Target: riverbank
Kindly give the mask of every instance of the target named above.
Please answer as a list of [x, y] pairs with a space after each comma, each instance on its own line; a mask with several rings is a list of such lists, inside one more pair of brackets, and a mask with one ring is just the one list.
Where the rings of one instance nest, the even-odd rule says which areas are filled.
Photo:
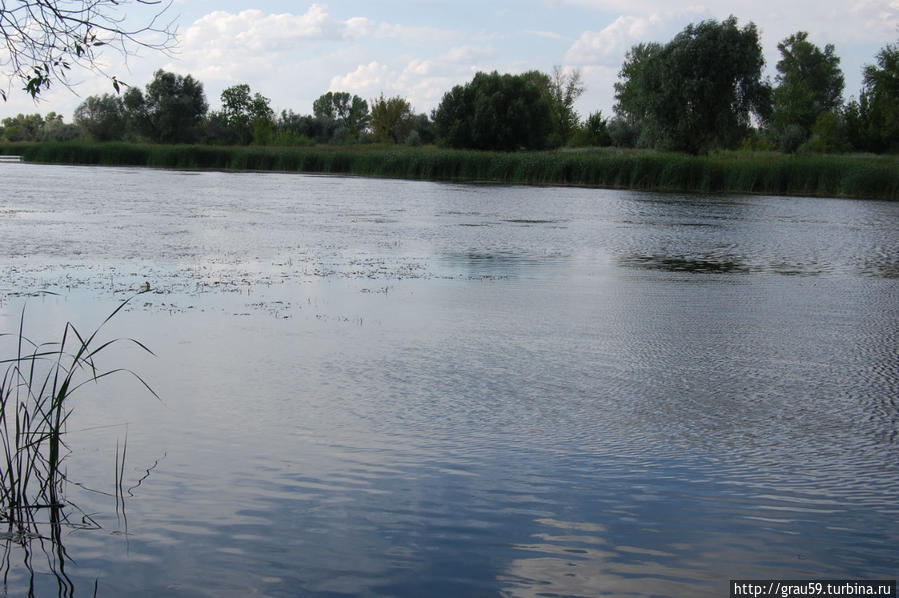
[[899, 200], [899, 160], [892, 156], [848, 155], [785, 155], [767, 152], [723, 152], [705, 156], [609, 148], [567, 151], [506, 153], [423, 148], [372, 146], [336, 147], [232, 147], [79, 142], [49, 143], [0, 145], [0, 154], [19, 154], [24, 162], [86, 165], [141, 166], [182, 169], [245, 170], [343, 174], [427, 180], [542, 185], [564, 185], [673, 192], [736, 193], [865, 198]]

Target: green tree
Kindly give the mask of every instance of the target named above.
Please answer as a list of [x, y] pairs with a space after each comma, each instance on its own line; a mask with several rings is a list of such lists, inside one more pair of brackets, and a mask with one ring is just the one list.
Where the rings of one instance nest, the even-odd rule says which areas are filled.
[[595, 146], [597, 147], [608, 146], [612, 144], [612, 139], [609, 131], [608, 120], [603, 118], [601, 110], [589, 115], [585, 120], [583, 125], [574, 133], [573, 140], [573, 144], [577, 146]]
[[560, 145], [568, 143], [572, 135], [578, 128], [580, 124], [580, 118], [574, 107], [576, 100], [583, 94], [585, 90], [580, 71], [576, 69], [566, 73], [560, 66], [555, 65], [551, 76], [550, 89], [555, 126], [560, 138]]
[[183, 76], [159, 70], [154, 73], [154, 79], [146, 87], [146, 93], [142, 93], [137, 87], [129, 88], [123, 96], [124, 105], [130, 122], [137, 131], [149, 139], [159, 143], [194, 143], [199, 140], [202, 124], [208, 108], [202, 84], [189, 75]]
[[750, 128], [752, 114], [765, 119], [770, 111], [770, 88], [762, 82], [761, 75], [764, 62], [757, 29], [753, 22], [739, 29], [736, 18], [732, 16], [721, 23], [711, 20], [689, 25], [671, 41], [664, 45], [644, 44], [631, 49], [619, 74], [626, 78], [616, 86], [617, 111], [626, 121], [640, 125], [642, 143], [663, 149], [698, 153], [721, 147], [728, 148], [737, 146]]
[[63, 116], [51, 111], [44, 118], [44, 124], [39, 136], [39, 141], [67, 141], [77, 138], [81, 133], [80, 129], [74, 124], [64, 122]]
[[391, 143], [396, 144], [404, 142], [413, 129], [415, 121], [411, 105], [408, 101], [398, 96], [389, 98], [385, 98], [382, 92], [379, 98], [373, 99], [371, 103], [371, 115], [370, 119], [374, 140], [381, 143]]
[[[775, 129], [781, 132], [790, 125], [799, 125], [806, 137], [810, 136], [814, 124], [824, 112], [837, 113], [841, 107], [844, 78], [839, 66], [840, 60], [835, 54], [833, 45], [828, 43], [823, 51], [807, 39], [808, 33], [800, 30], [777, 45], [782, 57], [777, 64], [778, 73], [776, 77], [777, 85], [773, 92], [774, 109], [772, 119]], [[829, 123], [833, 119], [824, 119]]]
[[426, 113], [420, 113], [414, 117], [414, 126], [412, 131], [405, 141], [409, 145], [422, 145], [433, 144], [435, 140], [434, 124]]
[[28, 141], [37, 141], [44, 126], [44, 120], [40, 114], [33, 114], [29, 115], [19, 114], [15, 117], [4, 118], [2, 122], [3, 128], [3, 136], [6, 140], [11, 142]]
[[544, 93], [550, 107], [553, 126], [553, 134], [547, 145], [554, 147], [567, 144], [580, 125], [580, 118], [574, 107], [574, 103], [585, 91], [580, 71], [576, 69], [567, 73], [562, 67], [556, 65], [550, 75], [537, 71], [530, 71], [522, 75], [533, 81]]
[[811, 134], [803, 149], [819, 153], [832, 153], [845, 151], [849, 149], [845, 121], [838, 112], [824, 111], [818, 117], [811, 127]]
[[866, 66], [863, 75], [863, 88], [860, 106], [860, 117], [863, 124], [863, 136], [866, 149], [873, 151], [899, 151], [899, 43], [887, 45], [879, 51], [876, 57], [876, 64]]
[[238, 143], [243, 144], [254, 143], [264, 145], [271, 139], [274, 129], [274, 113], [270, 106], [270, 100], [258, 93], [253, 94], [248, 84], [240, 84], [225, 89], [221, 95], [222, 110], [220, 114], [226, 126], [231, 129]]
[[118, 95], [104, 94], [100, 96], [90, 96], [75, 109], [74, 116], [74, 123], [91, 138], [98, 141], [110, 141], [121, 140], [124, 136], [126, 129], [127, 117], [123, 100]]
[[346, 92], [332, 92], [328, 91], [313, 102], [313, 113], [316, 118], [328, 120], [334, 120], [340, 123], [347, 131], [352, 140], [357, 141], [369, 125], [369, 107], [367, 101], [356, 95], [351, 95]]
[[657, 43], [639, 43], [626, 52], [625, 60], [618, 74], [619, 81], [614, 84], [616, 102], [614, 109], [617, 116], [632, 127], [639, 127], [648, 117], [650, 105], [648, 92], [650, 85], [647, 65], [659, 59], [663, 46]]
[[456, 86], [445, 95], [433, 115], [435, 130], [439, 139], [450, 147], [489, 150], [512, 151], [520, 149], [543, 149], [549, 145], [555, 128], [550, 100], [544, 89], [535, 79], [533, 72], [520, 75], [500, 74], [495, 71], [488, 74], [479, 71], [468, 84]]

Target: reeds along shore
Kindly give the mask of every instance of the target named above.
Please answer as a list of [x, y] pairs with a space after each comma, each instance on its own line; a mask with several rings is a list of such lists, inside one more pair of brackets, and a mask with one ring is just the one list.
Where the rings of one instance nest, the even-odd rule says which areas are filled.
[[346, 174], [429, 180], [520, 184], [565, 185], [659, 191], [714, 193], [739, 193], [866, 198], [899, 200], [899, 159], [891, 156], [809, 154], [793, 156], [767, 152], [722, 152], [703, 157], [641, 150], [598, 149], [567, 151], [509, 153], [381, 146], [327, 147], [246, 147], [176, 146], [112, 143], [68, 142], [0, 145], [0, 153], [21, 155], [25, 162], [92, 165], [141, 166], [181, 169], [247, 170]]

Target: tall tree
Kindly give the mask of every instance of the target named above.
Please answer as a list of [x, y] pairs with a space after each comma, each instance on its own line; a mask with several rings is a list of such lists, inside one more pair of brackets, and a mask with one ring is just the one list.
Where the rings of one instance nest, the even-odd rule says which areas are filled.
[[808, 40], [808, 33], [800, 30], [777, 45], [782, 57], [777, 64], [777, 85], [773, 92], [774, 107], [773, 123], [780, 132], [792, 125], [800, 127], [804, 136], [808, 137], [817, 119], [825, 112], [835, 113], [841, 108], [844, 79], [839, 65], [840, 59], [835, 54], [833, 45], [828, 43], [823, 51]]
[[554, 147], [568, 143], [580, 124], [580, 118], [574, 107], [574, 102], [582, 95], [585, 90], [580, 71], [576, 69], [569, 71], [564, 70], [561, 66], [555, 65], [552, 73], [548, 75], [539, 71], [530, 71], [522, 75], [533, 81], [544, 93], [550, 107], [553, 126], [552, 136], [547, 145]]
[[649, 85], [647, 78], [647, 64], [657, 59], [663, 47], [660, 43], [639, 43], [626, 52], [625, 60], [618, 74], [619, 81], [614, 84], [616, 103], [614, 109], [617, 115], [632, 125], [638, 126], [647, 116], [649, 108], [649, 98], [646, 92]]
[[90, 96], [75, 109], [74, 116], [74, 122], [89, 136], [98, 141], [108, 141], [121, 140], [124, 136], [126, 129], [127, 117], [123, 100], [118, 95], [104, 94], [100, 96]]
[[415, 122], [411, 105], [408, 101], [398, 96], [389, 98], [385, 98], [382, 92], [379, 98], [371, 100], [371, 124], [374, 140], [378, 142], [395, 144], [404, 142], [407, 136], [412, 132]]
[[617, 111], [626, 121], [640, 125], [642, 143], [665, 149], [698, 153], [721, 147], [735, 147], [750, 127], [752, 113], [763, 118], [768, 116], [770, 105], [770, 88], [760, 80], [764, 62], [757, 29], [752, 22], [740, 29], [734, 16], [722, 22], [711, 20], [689, 25], [671, 41], [664, 45], [646, 44], [636, 46], [629, 52], [619, 75], [623, 80], [616, 85]]
[[367, 101], [356, 95], [352, 95], [347, 92], [332, 92], [328, 91], [313, 102], [313, 113], [316, 118], [328, 120], [336, 120], [345, 128], [352, 139], [357, 141], [369, 124], [369, 107]]
[[129, 119], [139, 132], [153, 141], [161, 143], [192, 143], [198, 141], [200, 133], [200, 127], [208, 108], [202, 84], [189, 75], [183, 76], [161, 70], [154, 72], [154, 79], [146, 86], [144, 94], [136, 87], [129, 88], [123, 97], [125, 106]]
[[39, 140], [44, 141], [66, 141], [74, 139], [80, 135], [80, 129], [74, 124], [64, 122], [63, 116], [51, 111], [44, 118], [44, 124], [41, 132], [39, 136]]
[[576, 69], [567, 72], [557, 64], [553, 69], [550, 88], [553, 106], [554, 118], [563, 144], [568, 142], [580, 123], [580, 118], [574, 107], [576, 100], [584, 93], [585, 89], [580, 70]]
[[478, 72], [468, 84], [456, 86], [445, 94], [433, 117], [434, 125], [438, 138], [451, 147], [489, 150], [512, 151], [520, 149], [543, 149], [551, 143], [551, 137], [555, 129], [551, 101], [541, 84], [536, 81], [533, 72], [520, 75], [500, 74], [495, 71], [491, 73]]
[[274, 112], [270, 106], [270, 100], [258, 93], [253, 94], [248, 84], [240, 84], [225, 89], [221, 94], [222, 111], [219, 113], [225, 124], [232, 132], [239, 144], [248, 144], [252, 142], [263, 144], [270, 135], [274, 128]]
[[[154, 0], [92, 0], [88, 1], [50, 0], [17, 0], [0, 4], [0, 65], [7, 74], [8, 82], [4, 89], [0, 88], [0, 97], [5, 101], [13, 81], [18, 80], [23, 86], [24, 91], [35, 98], [56, 82], [71, 86], [66, 76], [72, 67], [87, 69], [110, 77], [113, 86], [118, 92], [120, 84], [114, 75], [108, 75], [99, 58], [99, 52], [106, 47], [125, 55], [138, 48], [148, 48], [165, 51], [175, 44], [175, 26], [162, 20], [163, 14], [171, 3], [161, 3]], [[127, 15], [123, 12], [130, 5], [138, 7]], [[139, 21], [147, 24], [134, 26]]]
[[864, 87], [862, 93], [862, 118], [864, 122], [865, 132], [864, 136], [867, 141], [868, 149], [875, 151], [899, 151], [899, 41], [895, 44], [888, 44], [877, 53], [876, 64], [866, 66], [864, 70]]

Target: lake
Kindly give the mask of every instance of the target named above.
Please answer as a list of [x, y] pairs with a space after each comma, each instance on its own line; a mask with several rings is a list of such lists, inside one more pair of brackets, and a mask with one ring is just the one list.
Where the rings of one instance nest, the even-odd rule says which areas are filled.
[[[40, 341], [58, 341], [68, 320], [88, 334], [126, 298], [131, 302], [100, 330], [102, 338], [138, 339], [155, 357], [126, 340], [103, 351], [99, 368], [131, 368], [159, 394], [159, 401], [133, 377], [121, 372], [77, 389], [67, 427], [66, 496], [73, 504], [59, 542], [5, 534], [5, 595], [190, 596], [723, 596], [731, 579], [895, 579], [899, 564], [899, 203], [854, 200], [658, 194], [592, 189], [471, 185], [339, 177], [0, 164], [0, 330]], [[15, 337], [3, 337], [3, 358], [15, 355]], [[118, 446], [128, 446], [120, 484]]]

